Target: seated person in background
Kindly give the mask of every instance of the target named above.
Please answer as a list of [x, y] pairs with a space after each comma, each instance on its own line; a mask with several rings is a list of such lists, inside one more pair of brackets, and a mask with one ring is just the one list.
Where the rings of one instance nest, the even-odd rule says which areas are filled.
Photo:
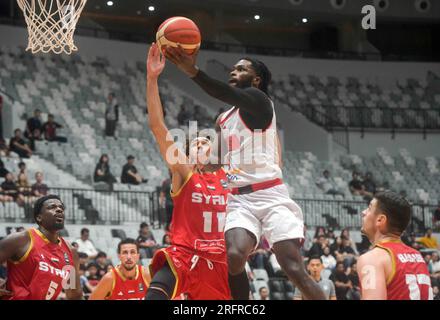
[[363, 184], [365, 188], [365, 191], [369, 193], [371, 196], [371, 197], [375, 194], [376, 190], [376, 184], [374, 181], [373, 176], [371, 172], [367, 172], [364, 179]]
[[256, 250], [249, 256], [249, 260], [248, 261], [250, 265], [253, 269], [265, 269], [269, 262], [270, 251], [270, 247], [267, 241], [263, 236], [260, 241]]
[[0, 156], [7, 157], [9, 157], [10, 150], [8, 145], [3, 137], [0, 137]]
[[32, 186], [32, 192], [35, 197], [39, 198], [48, 194], [49, 189], [47, 185], [43, 183], [43, 173], [41, 172], [36, 172], [35, 177], [36, 181]]
[[365, 188], [361, 180], [361, 177], [359, 172], [355, 171], [353, 171], [352, 175], [352, 179], [349, 184], [349, 188], [352, 194], [355, 195], [363, 195]]
[[19, 193], [23, 196], [26, 203], [32, 203], [34, 199], [31, 186], [25, 173], [23, 172], [22, 172], [18, 174], [17, 185]]
[[93, 293], [94, 290], [98, 284], [99, 283], [98, 268], [97, 264], [94, 262], [90, 262], [87, 267], [87, 277], [88, 283], [90, 286], [91, 292], [89, 293]]
[[11, 138], [10, 141], [9, 147], [10, 151], [14, 152], [15, 153], [21, 158], [30, 158], [32, 154], [32, 150], [31, 149], [25, 141], [22, 136], [21, 130], [19, 129], [15, 129], [14, 132], [14, 137]]
[[136, 240], [139, 246], [139, 252], [142, 260], [143, 259], [148, 258], [152, 258], [154, 254], [158, 247], [156, 241], [152, 232], [150, 231], [149, 226], [147, 223], [144, 222], [140, 224], [139, 236]]
[[54, 115], [50, 114], [49, 113], [47, 122], [44, 123], [42, 129], [46, 140], [49, 141], [63, 142], [63, 143], [67, 142], [67, 138], [59, 136], [57, 136], [56, 131], [59, 128], [63, 128], [63, 126], [58, 123], [54, 121]]
[[109, 162], [109, 158], [107, 154], [102, 154], [95, 168], [94, 175], [94, 182], [103, 182], [107, 183], [110, 187], [111, 191], [113, 187], [113, 183], [117, 181], [115, 177], [113, 175], [110, 170]]
[[338, 190], [338, 188], [331, 177], [330, 178], [330, 174], [329, 170], [325, 170], [322, 177], [321, 177], [316, 180], [316, 185], [324, 192], [322, 193], [333, 195], [339, 195], [344, 196], [344, 194]]
[[169, 234], [164, 234], [163, 238], [162, 239], [162, 244], [161, 248], [166, 248], [170, 246], [171, 244], [171, 239]]
[[440, 249], [436, 237], [433, 236], [432, 233], [433, 232], [431, 228], [428, 228], [426, 231], [425, 236], [418, 239], [417, 238], [417, 242], [418, 242], [426, 248], [429, 249]]
[[321, 256], [324, 254], [324, 250], [328, 245], [328, 241], [325, 235], [319, 235], [317, 240], [312, 246], [308, 253], [309, 257], [314, 256]]
[[3, 161], [0, 158], [0, 177], [4, 178], [9, 171], [5, 168]]
[[260, 299], [258, 300], [270, 300], [269, 296], [269, 292], [267, 288], [268, 287], [262, 287], [259, 289], [259, 293]]
[[353, 262], [356, 254], [351, 245], [351, 243], [349, 239], [344, 236], [341, 236], [342, 242], [341, 246], [340, 246], [339, 250], [336, 251], [336, 254], [337, 258], [343, 259], [344, 264], [345, 268], [347, 268], [352, 265]]
[[95, 259], [98, 254], [98, 252], [95, 247], [93, 243], [89, 238], [89, 233], [90, 233], [89, 229], [85, 228], [81, 229], [81, 238], [80, 238], [74, 241], [78, 244], [78, 252], [81, 252], [87, 254], [88, 258], [93, 259]]
[[94, 288], [89, 282], [89, 281], [86, 275], [87, 269], [85, 265], [81, 264], [79, 267], [80, 279], [80, 284], [86, 298], [93, 292]]
[[127, 184], [138, 185], [141, 183], [147, 183], [149, 179], [145, 179], [140, 175], [139, 175], [137, 170], [134, 164], [135, 157], [131, 155], [130, 154], [127, 158], [127, 163], [123, 166], [121, 176], [121, 183]]
[[353, 288], [349, 290], [348, 295], [348, 299], [351, 300], [361, 300], [361, 295], [360, 282], [359, 277], [357, 271], [357, 264], [355, 260], [350, 267], [350, 273], [349, 271], [348, 277], [352, 284]]
[[26, 128], [24, 134], [24, 136], [28, 139], [29, 139], [31, 149], [35, 151], [35, 140], [42, 140], [41, 135], [42, 128], [41, 117], [41, 111], [37, 108], [34, 112], [34, 116], [28, 119], [27, 121]]
[[96, 265], [98, 270], [97, 273], [99, 280], [107, 273], [108, 265], [109, 264], [108, 262], [106, 253], [102, 252], [99, 252], [95, 259]]
[[345, 272], [346, 272], [343, 262], [338, 262], [335, 270], [333, 274], [331, 275], [330, 280], [332, 280], [333, 281], [335, 285], [336, 293], [337, 300], [347, 300], [347, 294], [349, 290], [353, 288], [353, 285], [349, 278]]
[[322, 256], [321, 255], [321, 259], [323, 262], [323, 267], [326, 269], [333, 271], [336, 266], [337, 262], [334, 256], [332, 255], [331, 254], [330, 249], [329, 247], [325, 247], [323, 252], [324, 252]]
[[[2, 194], [5, 196], [11, 197], [19, 206], [23, 206], [24, 204], [24, 197], [19, 192], [18, 187], [15, 181], [14, 182], [14, 177], [12, 173], [8, 173], [5, 178], [5, 181], [0, 185]], [[10, 197], [9, 199], [8, 197], [6, 201], [10, 201]]]

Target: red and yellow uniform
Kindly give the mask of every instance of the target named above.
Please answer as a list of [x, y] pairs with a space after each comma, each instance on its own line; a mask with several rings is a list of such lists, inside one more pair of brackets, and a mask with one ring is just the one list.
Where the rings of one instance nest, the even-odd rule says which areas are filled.
[[136, 266], [136, 274], [134, 279], [127, 279], [121, 272], [118, 267], [112, 268], [113, 283], [111, 292], [110, 293], [106, 300], [144, 300], [145, 296], [148, 286], [148, 281], [149, 280], [145, 279], [143, 267], [141, 266]]
[[433, 300], [433, 294], [429, 272], [423, 257], [422, 256], [419, 251], [407, 246], [400, 241], [386, 241], [378, 244], [375, 246], [384, 249], [390, 254], [392, 261], [392, 273], [387, 280], [387, 300]]
[[224, 228], [226, 216], [226, 204], [229, 191], [227, 187], [227, 178], [223, 169], [212, 173], [192, 173], [188, 176], [180, 190], [172, 194], [174, 204], [174, 208], [170, 231], [172, 246], [157, 251], [150, 266], [150, 272], [152, 276], [167, 262], [170, 266], [177, 280], [171, 300], [183, 293], [190, 300], [226, 300], [230, 299], [224, 232]]
[[8, 261], [7, 266], [8, 274], [7, 289], [13, 293], [9, 300], [56, 300], [64, 285], [75, 284], [74, 279], [69, 280], [71, 272], [75, 272], [72, 253], [69, 247], [63, 238], [59, 236], [59, 243], [55, 244], [49, 241], [39, 230], [33, 228], [28, 230], [30, 238], [30, 244], [28, 249], [24, 256], [18, 261]]

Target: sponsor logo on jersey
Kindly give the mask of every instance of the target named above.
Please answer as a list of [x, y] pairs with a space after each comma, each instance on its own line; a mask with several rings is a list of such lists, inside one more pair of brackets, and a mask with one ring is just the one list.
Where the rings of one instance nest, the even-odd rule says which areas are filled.
[[118, 294], [118, 296], [123, 296], [123, 292], [121, 290]]
[[64, 259], [66, 264], [70, 264], [70, 260], [67, 253], [65, 251], [64, 254]]
[[217, 189], [213, 186], [209, 186], [208, 184], [207, 188], [211, 190], [214, 190]]
[[195, 187], [200, 188], [202, 188], [201, 184], [199, 183], [198, 182], [195, 186]]
[[133, 294], [137, 292], [134, 290], [130, 290], [129, 289], [128, 294]]
[[226, 181], [222, 179], [221, 178], [220, 182], [223, 188], [226, 189], [228, 188], [228, 184], [227, 181]]

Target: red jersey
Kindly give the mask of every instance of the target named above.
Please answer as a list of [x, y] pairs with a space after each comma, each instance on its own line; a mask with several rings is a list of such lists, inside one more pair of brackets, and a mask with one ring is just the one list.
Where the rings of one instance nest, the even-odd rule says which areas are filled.
[[136, 274], [134, 279], [127, 279], [120, 271], [118, 267], [112, 268], [113, 282], [112, 290], [110, 294], [105, 300], [144, 300], [148, 286], [148, 282], [144, 275], [143, 267], [138, 265], [136, 270]]
[[63, 238], [59, 236], [59, 243], [55, 244], [49, 241], [39, 230], [33, 228], [28, 230], [31, 241], [28, 249], [24, 256], [17, 262], [9, 260], [7, 264], [8, 276], [7, 285], [7, 289], [14, 292], [10, 300], [56, 300], [64, 285], [76, 282], [73, 279], [69, 281], [70, 272], [74, 270], [74, 265], [72, 253], [69, 247]]
[[226, 204], [229, 191], [227, 184], [227, 178], [224, 171], [221, 169], [212, 173], [191, 173], [178, 191], [172, 194], [174, 205], [173, 215], [170, 227], [171, 241], [172, 244], [191, 251], [200, 256], [210, 260], [226, 263], [226, 255], [224, 235], [224, 229], [226, 218]]
[[393, 270], [391, 275], [387, 281], [387, 300], [433, 300], [433, 291], [431, 285], [430, 275], [423, 257], [420, 252], [406, 245], [399, 241], [385, 241], [376, 245], [376, 247], [382, 248], [388, 251], [392, 259], [393, 266], [392, 267]]

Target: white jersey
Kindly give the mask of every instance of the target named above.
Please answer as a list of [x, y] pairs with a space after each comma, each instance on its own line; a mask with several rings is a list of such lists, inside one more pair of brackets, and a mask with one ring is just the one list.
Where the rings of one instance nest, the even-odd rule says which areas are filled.
[[[279, 166], [278, 141], [276, 122], [275, 110], [273, 110], [273, 118], [269, 126], [264, 130], [257, 130], [253, 131], [246, 126], [239, 113], [239, 109], [234, 107], [222, 115], [219, 123], [223, 139], [222, 149], [227, 150], [225, 156], [226, 170], [229, 182], [231, 188], [247, 186], [252, 184], [264, 182], [280, 178], [282, 178], [282, 172]], [[272, 100], [272, 108], [274, 109]]]

